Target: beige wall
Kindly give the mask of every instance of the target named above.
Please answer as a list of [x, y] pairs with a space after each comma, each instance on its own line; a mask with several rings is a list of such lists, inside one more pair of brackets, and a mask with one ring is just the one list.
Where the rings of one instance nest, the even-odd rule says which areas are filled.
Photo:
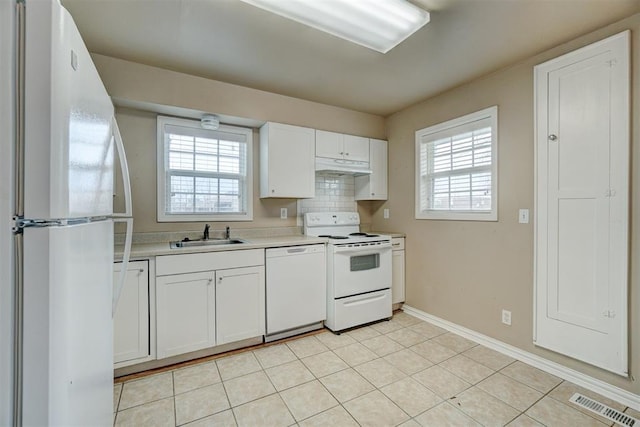
[[[254, 154], [253, 171], [254, 193], [253, 221], [243, 222], [224, 222], [212, 225], [214, 231], [229, 225], [233, 228], [292, 227], [296, 225], [296, 201], [292, 199], [259, 199], [259, 150], [257, 125], [266, 121], [272, 121], [377, 138], [384, 137], [384, 118], [382, 117], [229, 84], [99, 55], [93, 55], [95, 63], [108, 91], [117, 104], [142, 106], [149, 111], [121, 107], [117, 109], [117, 117], [128, 159], [131, 176], [135, 232], [186, 231], [202, 230], [204, 223], [159, 223], [156, 219], [156, 112], [167, 112], [176, 116], [185, 111], [198, 117], [199, 112], [216, 113], [237, 123], [247, 122], [254, 124]], [[369, 203], [363, 203], [360, 209], [363, 223], [371, 222]], [[280, 219], [280, 207], [288, 207], [289, 218], [285, 220]], [[117, 194], [116, 205], [122, 205], [122, 196]]]
[[[632, 148], [640, 143], [639, 93], [640, 71], [640, 14], [538, 55], [514, 66], [442, 94], [390, 116], [386, 122], [389, 142], [389, 201], [373, 208], [373, 228], [406, 232], [407, 304], [434, 315], [528, 351], [545, 357], [640, 395], [640, 385], [637, 380], [630, 380], [533, 346], [533, 263], [534, 243], [533, 224], [518, 224], [518, 208], [534, 209], [534, 167], [533, 66], [537, 64], [626, 29], [632, 29], [633, 111]], [[419, 129], [493, 105], [499, 106], [499, 222], [483, 222], [414, 220], [414, 132]], [[630, 317], [631, 374], [638, 378], [640, 367], [640, 285], [638, 253], [640, 238], [640, 197], [632, 197], [632, 231]], [[640, 175], [640, 150], [633, 148], [632, 153], [632, 186], [634, 194], [638, 192]], [[501, 325], [502, 308], [512, 311], [512, 326]], [[382, 208], [390, 208], [390, 220], [382, 219]]]
[[152, 106], [169, 106], [249, 119], [261, 122], [271, 121], [377, 138], [384, 137], [384, 121], [383, 117], [267, 92], [149, 66], [106, 56], [95, 54], [92, 57], [110, 96], [118, 102], [130, 102], [143, 103]]

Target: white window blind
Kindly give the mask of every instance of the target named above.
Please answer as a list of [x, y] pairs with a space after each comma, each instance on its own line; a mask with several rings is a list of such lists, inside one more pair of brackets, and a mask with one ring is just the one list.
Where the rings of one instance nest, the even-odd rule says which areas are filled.
[[159, 175], [159, 199], [158, 214], [159, 220], [171, 221], [234, 220], [251, 219], [249, 164], [251, 141], [251, 129], [223, 126], [216, 130], [201, 129], [198, 121], [158, 117], [159, 140], [162, 144], [162, 163], [164, 167], [161, 180]]
[[497, 220], [496, 206], [497, 136], [497, 106], [422, 130], [416, 131], [416, 219], [438, 219]]

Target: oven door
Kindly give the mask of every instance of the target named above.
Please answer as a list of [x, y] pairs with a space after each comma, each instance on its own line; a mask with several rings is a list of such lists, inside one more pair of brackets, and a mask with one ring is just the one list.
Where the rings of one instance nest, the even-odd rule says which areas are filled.
[[391, 287], [392, 275], [391, 269], [392, 263], [391, 242], [386, 242], [379, 245], [371, 246], [354, 247], [333, 245], [332, 268], [333, 290], [334, 298], [339, 298], [374, 291]]

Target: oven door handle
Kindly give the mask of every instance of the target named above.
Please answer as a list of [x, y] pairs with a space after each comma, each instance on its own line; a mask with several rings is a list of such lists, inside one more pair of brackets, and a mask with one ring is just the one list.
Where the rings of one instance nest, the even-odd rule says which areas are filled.
[[392, 247], [390, 242], [379, 245], [372, 246], [344, 247], [338, 246], [334, 246], [334, 253], [352, 253], [357, 252], [362, 254], [362, 255], [375, 253], [379, 253], [387, 250], [391, 250]]

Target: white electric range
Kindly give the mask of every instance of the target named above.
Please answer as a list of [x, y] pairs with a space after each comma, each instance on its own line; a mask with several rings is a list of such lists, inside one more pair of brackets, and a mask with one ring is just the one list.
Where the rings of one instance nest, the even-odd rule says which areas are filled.
[[364, 233], [360, 232], [360, 218], [357, 212], [323, 212], [321, 213], [307, 213], [304, 217], [304, 233], [311, 236], [328, 237], [327, 260], [327, 318], [324, 324], [334, 332], [382, 319], [390, 318], [392, 314], [391, 290], [392, 274], [391, 269], [392, 263], [391, 236]]

